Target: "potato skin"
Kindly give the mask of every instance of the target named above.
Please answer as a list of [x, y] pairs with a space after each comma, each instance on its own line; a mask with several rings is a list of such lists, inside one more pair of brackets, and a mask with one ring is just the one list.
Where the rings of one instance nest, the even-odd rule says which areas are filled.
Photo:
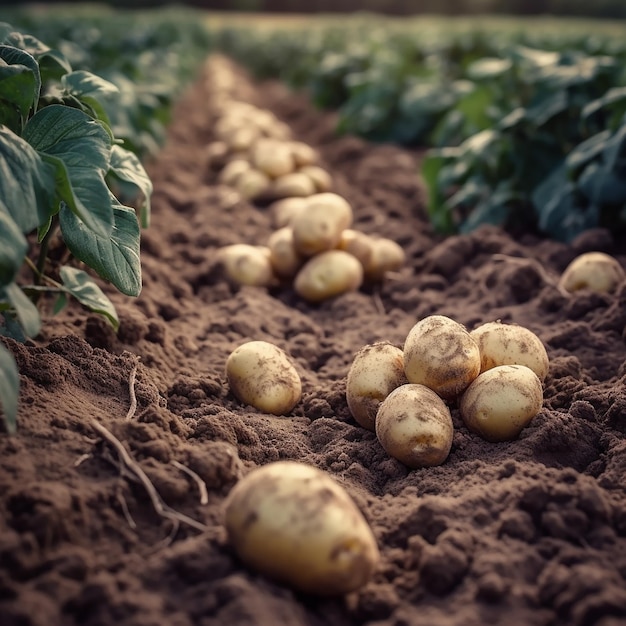
[[393, 390], [379, 406], [375, 424], [377, 438], [387, 453], [409, 467], [414, 468], [434, 466], [443, 463], [448, 457], [452, 443], [454, 431], [450, 411], [444, 401], [433, 391], [424, 385], [416, 384], [405, 384]]
[[481, 373], [496, 366], [517, 364], [526, 366], [533, 370], [540, 380], [544, 382], [549, 370], [549, 360], [546, 349], [540, 338], [527, 328], [513, 324], [505, 324], [497, 321], [484, 324], [471, 331], [470, 335], [478, 345], [481, 356]]
[[354, 358], [346, 379], [346, 398], [349, 409], [355, 420], [364, 428], [374, 431], [377, 412], [381, 403], [393, 390], [407, 382], [404, 372], [402, 350], [388, 342], [384, 341], [364, 346], [358, 351]]
[[310, 302], [319, 302], [346, 292], [357, 290], [363, 282], [363, 269], [361, 263], [352, 255], [341, 250], [330, 250], [321, 253], [309, 259], [300, 270], [294, 280], [294, 288], [298, 295]]
[[289, 413], [301, 399], [302, 387], [300, 376], [285, 352], [275, 345], [264, 341], [250, 341], [239, 346], [229, 356], [226, 363], [226, 374], [229, 385], [234, 395], [241, 401], [267, 413], [282, 415]]
[[515, 439], [541, 409], [543, 402], [543, 391], [541, 381], [531, 369], [522, 365], [501, 365], [488, 370], [477, 377], [462, 395], [459, 404], [460, 414], [468, 429], [478, 434], [483, 438], [492, 442], [505, 441]]
[[274, 285], [277, 281], [271, 265], [269, 248], [265, 246], [254, 246], [247, 244], [239, 243], [221, 247], [217, 253], [217, 260], [222, 266], [227, 277], [234, 282], [240, 285], [266, 287]]
[[583, 289], [588, 289], [600, 293], [612, 292], [616, 287], [626, 279], [626, 273], [617, 260], [610, 255], [600, 252], [589, 252], [576, 257], [566, 268], [560, 278], [559, 286], [570, 293]]
[[259, 572], [306, 593], [331, 596], [345, 594], [358, 589], [368, 582], [376, 568], [380, 558], [376, 540], [368, 524], [346, 491], [326, 473], [306, 464], [289, 461], [278, 461], [254, 470], [235, 485], [227, 498], [225, 508], [225, 525], [229, 539], [242, 561]]
[[464, 391], [480, 372], [481, 360], [479, 349], [476, 343], [462, 325], [448, 317], [440, 315], [432, 315], [417, 322], [409, 332], [404, 345], [404, 367], [407, 378], [410, 383], [422, 384], [430, 388], [446, 400], [453, 400]]

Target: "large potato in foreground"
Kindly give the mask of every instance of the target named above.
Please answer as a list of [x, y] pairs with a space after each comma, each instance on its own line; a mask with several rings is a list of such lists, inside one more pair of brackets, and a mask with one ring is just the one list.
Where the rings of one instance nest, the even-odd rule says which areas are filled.
[[506, 324], [499, 322], [489, 322], [478, 327], [470, 332], [470, 335], [478, 345], [481, 356], [481, 373], [496, 366], [517, 364], [529, 367], [542, 381], [546, 378], [549, 368], [549, 359], [545, 347], [537, 335], [525, 327], [513, 324]]
[[241, 345], [232, 352], [226, 361], [226, 375], [232, 392], [241, 401], [265, 412], [280, 415], [288, 413], [300, 401], [302, 390], [301, 379], [285, 352], [273, 344], [263, 341], [251, 341]]
[[355, 420], [362, 426], [370, 430], [375, 430], [376, 417], [380, 404], [393, 390], [407, 382], [404, 372], [402, 350], [388, 342], [378, 342], [363, 347], [358, 351], [354, 358], [346, 380], [346, 400], [351, 413]]
[[404, 347], [404, 367], [408, 382], [425, 385], [430, 388], [446, 400], [452, 400], [465, 390], [480, 372], [481, 362], [479, 348], [464, 326], [445, 316], [435, 315], [424, 318], [415, 324], [407, 336]]
[[375, 424], [377, 438], [387, 453], [411, 468], [415, 468], [438, 465], [444, 462], [448, 456], [451, 448], [454, 431], [450, 411], [444, 402], [434, 391], [420, 384], [405, 384], [393, 390], [379, 406]]
[[325, 595], [341, 595], [358, 589], [368, 582], [379, 561], [379, 551], [371, 529], [347, 492], [325, 472], [301, 463], [283, 461], [269, 464], [251, 472], [232, 489], [226, 501], [225, 524], [229, 539], [242, 561], [257, 571], [306, 593]]
[[626, 273], [617, 260], [611, 256], [601, 252], [589, 252], [576, 257], [567, 267], [564, 271], [559, 282], [560, 287], [569, 292], [573, 292], [583, 289], [587, 289], [597, 292], [611, 292], [626, 279]]
[[478, 376], [461, 396], [459, 408], [462, 419], [469, 429], [489, 441], [495, 442], [515, 439], [541, 409], [543, 402], [543, 393], [541, 381], [531, 369], [522, 365], [501, 365], [488, 370]]

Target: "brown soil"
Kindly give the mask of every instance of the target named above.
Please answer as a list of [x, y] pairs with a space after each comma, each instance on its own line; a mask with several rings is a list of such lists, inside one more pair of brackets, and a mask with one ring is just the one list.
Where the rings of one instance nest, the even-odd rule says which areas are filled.
[[[273, 84], [258, 85], [245, 96], [288, 121], [297, 136], [318, 148], [335, 179], [336, 190], [354, 205], [357, 229], [395, 239], [407, 250], [408, 266], [381, 284], [311, 307], [287, 289], [234, 288], [215, 270], [216, 247], [235, 242], [262, 243], [273, 229], [266, 210], [238, 200], [205, 169], [203, 151], [211, 137], [210, 88], [203, 75], [179, 102], [165, 148], [149, 169], [155, 183], [153, 224], [143, 237], [144, 290], [136, 301], [111, 292], [122, 322], [117, 337], [102, 320], [75, 306], [45, 322], [43, 334], [25, 346], [9, 342], [20, 367], [22, 389], [18, 436], [0, 436], [0, 623], [4, 626], [136, 626], [413, 625], [555, 624], [616, 626], [626, 622], [626, 285], [613, 295], [582, 293], [565, 298], [538, 269], [556, 277], [577, 253], [604, 249], [626, 263], [623, 246], [604, 230], [589, 231], [570, 247], [528, 235], [514, 239], [495, 227], [444, 240], [432, 234], [425, 219], [415, 153], [333, 134], [334, 116], [316, 113], [304, 98]], [[449, 459], [439, 467], [410, 471], [385, 453], [372, 433], [356, 425], [345, 402], [345, 375], [358, 348], [383, 339], [401, 345], [416, 320], [433, 313], [445, 314], [470, 327], [496, 319], [526, 325], [545, 342], [551, 361], [542, 411], [515, 442], [489, 444], [464, 428], [454, 407], [455, 436]], [[244, 567], [227, 542], [222, 524], [223, 499], [238, 478], [256, 466], [280, 459], [295, 459], [324, 469], [345, 486], [372, 525], [382, 553], [381, 564], [368, 586], [346, 597], [317, 599], [299, 594]], [[291, 354], [303, 379], [304, 397], [289, 417], [273, 417], [243, 405], [230, 394], [223, 371], [226, 358], [237, 345], [252, 338], [271, 341]], [[206, 525], [205, 531], [158, 516], [143, 486], [121, 472], [113, 450], [91, 424], [96, 420], [122, 441], [169, 506]], [[198, 486], [173, 460], [193, 470], [206, 484], [209, 502], [201, 505]], [[131, 383], [136, 391], [137, 413], [127, 421]]]

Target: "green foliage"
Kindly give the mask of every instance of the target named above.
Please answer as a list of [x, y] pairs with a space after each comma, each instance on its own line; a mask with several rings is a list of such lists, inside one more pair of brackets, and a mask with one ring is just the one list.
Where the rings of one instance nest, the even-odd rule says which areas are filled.
[[[39, 334], [41, 319], [36, 303], [42, 294], [51, 293], [58, 295], [54, 310], [59, 311], [70, 295], [90, 309], [103, 315], [117, 329], [118, 322], [114, 306], [86, 271], [67, 266], [51, 267], [47, 260], [48, 247], [59, 229], [63, 242], [72, 254], [126, 295], [137, 296], [141, 289], [141, 268], [139, 258], [140, 229], [135, 209], [123, 205], [111, 190], [110, 181], [119, 181], [142, 197], [142, 222], [148, 223], [152, 185], [137, 156], [117, 144], [103, 101], [119, 92], [113, 84], [86, 70], [73, 71], [71, 64], [61, 51], [51, 49], [34, 37], [15, 30], [7, 24], [0, 24], [0, 334], [20, 340]], [[9, 432], [15, 431], [19, 381], [15, 361], [4, 345], [0, 344], [0, 386], [4, 419]], [[25, 284], [25, 265], [33, 270], [34, 284]], [[58, 276], [47, 275], [49, 270]]]

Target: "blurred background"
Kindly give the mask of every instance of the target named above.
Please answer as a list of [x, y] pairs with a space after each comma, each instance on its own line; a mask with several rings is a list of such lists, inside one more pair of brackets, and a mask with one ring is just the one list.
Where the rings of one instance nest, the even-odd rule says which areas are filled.
[[[359, 11], [400, 15], [423, 14], [462, 15], [490, 14], [574, 16], [604, 18], [626, 18], [626, 0], [428, 0], [220, 0], [187, 0], [177, 3], [211, 10], [286, 13], [342, 13]], [[172, 4], [171, 0], [110, 0], [102, 4], [118, 7], [131, 8], [144, 8], [168, 5]], [[1, 0], [0, 4], [25, 5], [24, 0]], [[55, 0], [41, 1], [36, 4], [53, 4]], [[71, 4], [64, 0], [63, 4]]]

